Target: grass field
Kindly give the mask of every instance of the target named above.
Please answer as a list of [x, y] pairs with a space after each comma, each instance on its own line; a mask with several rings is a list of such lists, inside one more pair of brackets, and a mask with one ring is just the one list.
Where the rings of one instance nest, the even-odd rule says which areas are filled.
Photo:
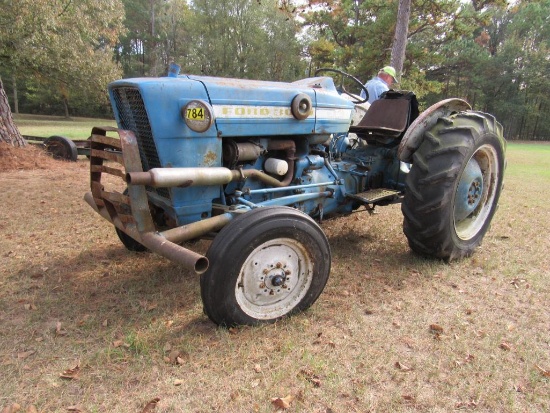
[[[380, 208], [377, 215], [362, 213], [323, 222], [334, 255], [331, 276], [321, 298], [306, 312], [267, 327], [227, 329], [214, 326], [202, 312], [198, 276], [156, 255], [130, 253], [123, 248], [110, 225], [81, 200], [88, 187], [88, 163], [84, 158], [75, 163], [56, 162], [54, 167], [1, 173], [0, 248], [0, 409], [18, 403], [22, 411], [57, 412], [275, 412], [284, 401], [289, 402], [288, 412], [550, 412], [550, 174], [550, 144], [512, 143], [508, 145], [508, 166], [500, 206], [482, 246], [473, 257], [449, 264], [420, 258], [410, 252], [401, 228], [402, 218], [399, 206]], [[204, 252], [209, 245], [203, 241], [190, 247]]]
[[15, 122], [22, 135], [42, 137], [48, 137], [56, 135], [64, 136], [71, 139], [80, 140], [86, 140], [90, 135], [93, 126], [116, 126], [116, 122], [111, 119], [106, 119], [76, 118], [67, 119], [63, 117], [59, 117], [19, 114], [21, 115], [14, 115]]

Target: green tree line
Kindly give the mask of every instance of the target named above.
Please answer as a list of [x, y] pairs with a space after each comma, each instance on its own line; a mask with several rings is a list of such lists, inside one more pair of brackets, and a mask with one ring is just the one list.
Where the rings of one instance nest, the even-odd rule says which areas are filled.
[[[312, 75], [318, 67], [340, 68], [366, 82], [381, 67], [390, 62], [396, 29], [399, 0], [23, 0], [0, 0], [0, 76], [13, 111], [74, 116], [110, 116], [105, 90], [107, 82], [122, 77], [163, 76], [172, 60], [182, 66], [182, 73], [281, 81], [290, 81]], [[550, 140], [550, 5], [550, 0], [411, 0], [405, 57], [398, 88], [415, 91], [423, 108], [448, 97], [465, 98], [475, 109], [493, 113], [502, 122], [508, 139]]]

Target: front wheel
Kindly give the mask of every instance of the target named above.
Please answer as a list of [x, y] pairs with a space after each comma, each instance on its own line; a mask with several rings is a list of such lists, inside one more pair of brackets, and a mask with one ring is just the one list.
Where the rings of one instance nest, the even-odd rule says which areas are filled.
[[319, 227], [311, 218], [299, 211], [286, 207], [263, 207], [246, 212], [228, 224], [213, 241], [206, 255], [211, 265], [207, 272], [201, 276], [201, 293], [205, 312], [211, 320], [218, 324], [227, 326], [240, 325], [253, 325], [273, 322], [283, 317], [309, 308], [320, 295], [329, 277], [331, 260], [330, 249], [327, 238]]
[[425, 134], [423, 142], [413, 156], [413, 164], [406, 181], [406, 189], [402, 210], [404, 217], [404, 231], [412, 250], [421, 254], [451, 260], [468, 256], [480, 245], [495, 212], [502, 187], [505, 164], [505, 141], [502, 135], [502, 126], [490, 115], [478, 112], [461, 112], [446, 118], [442, 118]]

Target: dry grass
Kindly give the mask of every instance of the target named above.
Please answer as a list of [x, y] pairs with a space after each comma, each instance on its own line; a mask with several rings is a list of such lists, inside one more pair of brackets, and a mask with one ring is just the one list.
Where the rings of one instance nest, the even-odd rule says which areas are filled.
[[470, 259], [449, 264], [421, 259], [410, 253], [401, 230], [402, 217], [398, 205], [380, 209], [378, 215], [357, 214], [323, 223], [333, 251], [333, 272], [323, 295], [309, 311], [274, 325], [230, 330], [216, 327], [203, 315], [197, 276], [154, 254], [131, 254], [122, 247], [111, 226], [94, 213], [81, 199], [88, 187], [88, 166], [85, 159], [73, 164], [56, 161], [46, 169], [15, 170], [0, 173], [1, 212], [0, 277], [0, 408], [18, 402], [24, 411], [33, 404], [39, 412], [62, 412], [72, 408], [87, 412], [141, 412], [150, 400], [159, 397], [155, 412], [275, 412], [271, 398], [293, 396], [288, 412], [448, 412], [458, 410], [485, 412], [550, 412], [550, 257], [550, 205], [550, 177], [526, 172], [531, 168], [548, 169], [548, 151], [537, 158], [522, 146], [509, 146], [509, 173], [498, 213], [481, 249]]

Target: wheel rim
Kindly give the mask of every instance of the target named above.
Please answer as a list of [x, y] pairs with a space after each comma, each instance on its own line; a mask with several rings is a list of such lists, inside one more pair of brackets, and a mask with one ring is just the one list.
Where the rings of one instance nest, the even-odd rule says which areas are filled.
[[497, 182], [499, 174], [498, 157], [494, 148], [489, 145], [483, 145], [473, 154], [463, 171], [460, 178], [455, 196], [454, 207], [454, 225], [456, 233], [461, 240], [469, 240], [479, 233], [491, 213], [496, 193]]
[[257, 247], [248, 257], [241, 268], [235, 291], [237, 301], [242, 310], [251, 317], [258, 319], [271, 319], [283, 316], [295, 308], [306, 294], [312, 282], [314, 265], [312, 257], [299, 241], [287, 238], [278, 238], [266, 242]]

